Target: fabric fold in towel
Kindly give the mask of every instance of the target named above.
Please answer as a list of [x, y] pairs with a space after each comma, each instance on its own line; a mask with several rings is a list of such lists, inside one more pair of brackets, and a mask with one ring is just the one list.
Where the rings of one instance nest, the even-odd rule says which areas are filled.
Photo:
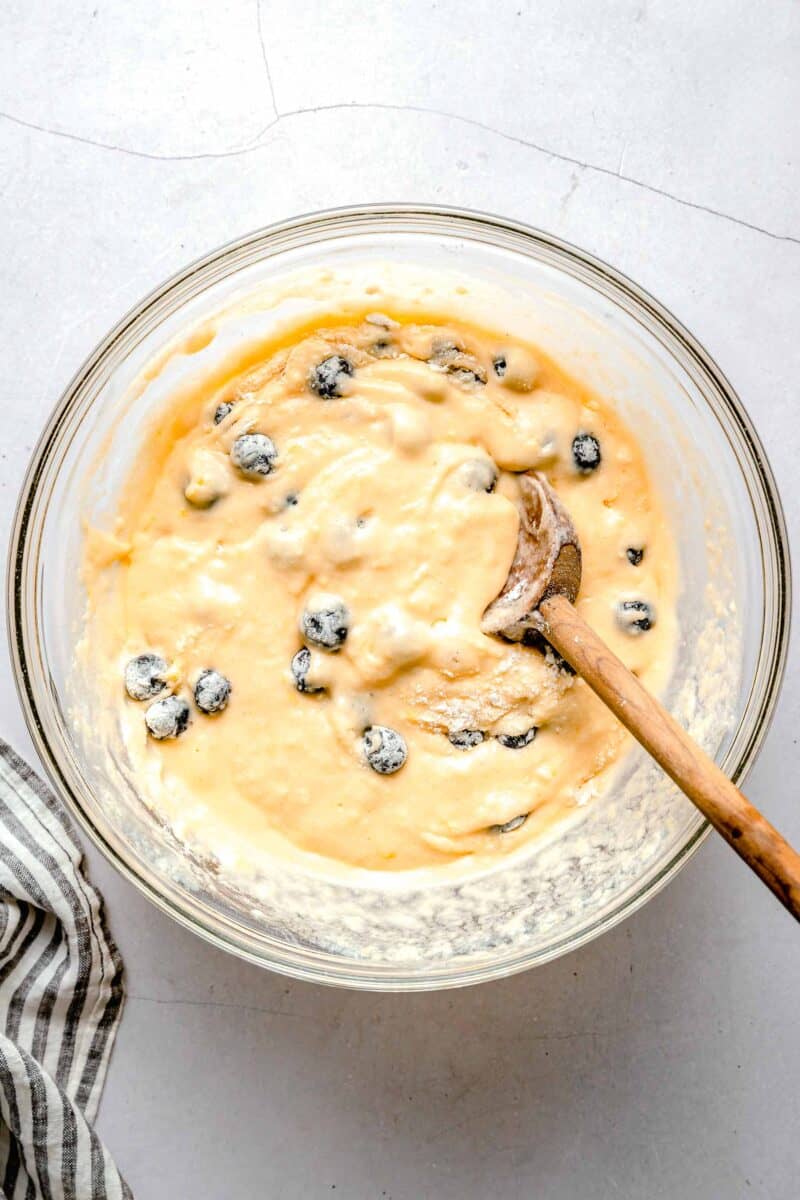
[[10, 1200], [115, 1200], [132, 1194], [92, 1128], [124, 999], [123, 963], [105, 925], [102, 899], [86, 878], [80, 846], [65, 810], [33, 771], [0, 739], [0, 1195]]

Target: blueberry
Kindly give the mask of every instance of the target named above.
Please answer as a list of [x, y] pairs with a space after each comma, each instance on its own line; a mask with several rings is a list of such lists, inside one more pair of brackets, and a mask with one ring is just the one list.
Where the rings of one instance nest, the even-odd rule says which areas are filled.
[[541, 633], [533, 629], [525, 629], [522, 639], [522, 644], [536, 649], [545, 656], [549, 663], [569, 675], [576, 675], [575, 671], [571, 666], [546, 640]]
[[194, 692], [194, 698], [197, 706], [204, 714], [212, 714], [220, 712], [226, 708], [231, 694], [231, 683], [224, 675], [213, 669], [204, 669], [195, 683]]
[[188, 725], [190, 712], [188, 702], [181, 697], [172, 695], [155, 701], [145, 711], [145, 720], [148, 730], [152, 737], [158, 740], [177, 737], [185, 731]]
[[498, 472], [494, 463], [489, 459], [475, 459], [464, 462], [460, 469], [459, 474], [466, 487], [474, 491], [490, 493], [494, 492], [498, 481]]
[[299, 501], [299, 493], [291, 492], [285, 496], [284, 501], [285, 507], [294, 507], [298, 505]]
[[370, 767], [378, 773], [386, 775], [395, 773], [403, 767], [407, 758], [407, 745], [401, 734], [390, 728], [376, 725], [368, 728], [363, 734], [363, 747], [366, 760]]
[[537, 727], [533, 726], [524, 732], [519, 734], [497, 734], [497, 741], [506, 748], [515, 749], [523, 748], [529, 745], [534, 741], [537, 731]]
[[213, 417], [213, 424], [218, 425], [233, 411], [234, 405], [231, 401], [226, 401], [219, 404], [215, 410]]
[[642, 562], [645, 552], [643, 548], [637, 548], [629, 547], [626, 551], [626, 555], [629, 562], [632, 566], [637, 566]]
[[301, 617], [300, 628], [306, 640], [313, 645], [332, 652], [338, 651], [346, 639], [349, 629], [350, 615], [345, 603], [336, 597], [326, 597], [317, 599], [313, 606], [304, 610]]
[[631, 635], [636, 636], [651, 629], [656, 621], [655, 609], [649, 602], [638, 599], [621, 601], [616, 607], [616, 620], [619, 627], [625, 632]]
[[153, 653], [144, 653], [130, 660], [125, 667], [124, 678], [126, 690], [131, 698], [138, 701], [155, 698], [166, 686], [167, 662], [160, 656]]
[[339, 355], [332, 355], [313, 368], [309, 375], [308, 382], [310, 389], [322, 399], [329, 399], [343, 396], [342, 385], [345, 378], [353, 376], [353, 366], [349, 361]]
[[308, 682], [308, 675], [312, 665], [312, 658], [311, 651], [305, 646], [296, 652], [291, 661], [290, 667], [297, 691], [306, 694], [312, 694], [325, 690], [320, 686], [314, 686]]
[[583, 474], [588, 474], [594, 471], [600, 466], [602, 459], [600, 444], [597, 438], [589, 433], [579, 433], [572, 441], [572, 454], [574, 463], [578, 471]]
[[502, 834], [515, 831], [521, 827], [527, 820], [528, 814], [521, 814], [511, 819], [503, 824], [498, 824], [490, 826], [490, 832]]
[[233, 463], [244, 476], [255, 479], [271, 474], [274, 469], [277, 456], [277, 450], [271, 438], [266, 435], [258, 433], [249, 433], [238, 436], [231, 447], [230, 457]]
[[498, 378], [502, 378], [506, 374], [507, 368], [507, 358], [503, 355], [498, 355], [493, 360], [493, 369]]
[[546, 653], [547, 660], [560, 671], [568, 675], [572, 676], [576, 675], [576, 671], [568, 661], [554, 648], [548, 645]]
[[386, 337], [375, 342], [370, 348], [370, 352], [376, 357], [381, 358], [392, 357], [395, 352], [395, 348], [392, 342]]
[[448, 736], [450, 743], [455, 747], [461, 750], [467, 750], [475, 747], [483, 742], [485, 736], [483, 732], [479, 730], [462, 729], [458, 731], [450, 732]]

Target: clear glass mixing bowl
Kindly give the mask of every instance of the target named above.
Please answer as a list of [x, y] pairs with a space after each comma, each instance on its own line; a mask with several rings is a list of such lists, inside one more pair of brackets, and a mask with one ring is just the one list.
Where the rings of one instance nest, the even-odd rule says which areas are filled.
[[[25, 478], [13, 531], [8, 582], [10, 637], [17, 683], [32, 737], [53, 784], [96, 844], [157, 906], [194, 931], [244, 958], [297, 977], [367, 989], [406, 990], [446, 987], [500, 977], [552, 958], [587, 941], [631, 913], [674, 875], [708, 831], [699, 815], [637, 750], [611, 790], [553, 840], [480, 876], [423, 885], [401, 873], [352, 883], [274, 862], [255, 881], [229, 879], [217, 860], [182, 845], [143, 802], [119, 752], [103, 757], [80, 730], [69, 701], [69, 683], [83, 606], [79, 569], [83, 518], [108, 511], [159, 391], [133, 383], [168, 343], [239, 296], [319, 263], [345, 275], [367, 262], [409, 264], [483, 281], [500, 295], [496, 323], [538, 342], [613, 399], [638, 432], [675, 524], [681, 559], [681, 642], [667, 702], [735, 780], [742, 780], [762, 742], [779, 691], [788, 639], [790, 573], [784, 520], [771, 471], [752, 425], [729, 383], [692, 336], [652, 298], [613, 269], [549, 235], [494, 217], [437, 208], [379, 206], [311, 215], [268, 228], [210, 254], [160, 287], [117, 325], [75, 376], [48, 421]], [[207, 351], [203, 337], [186, 343], [185, 363]]]

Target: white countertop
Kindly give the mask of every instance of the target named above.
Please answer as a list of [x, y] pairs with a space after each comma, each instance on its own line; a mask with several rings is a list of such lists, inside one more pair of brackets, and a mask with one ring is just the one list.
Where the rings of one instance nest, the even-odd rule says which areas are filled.
[[[0, 533], [4, 544], [25, 461], [61, 388], [102, 334], [146, 291], [205, 250], [263, 224], [310, 209], [376, 200], [428, 201], [490, 210], [540, 226], [612, 262], [655, 294], [697, 334], [733, 381], [757, 424], [781, 488], [792, 538], [800, 528], [800, 305], [800, 8], [789, 0], [745, 6], [725, 0], [609, 3], [446, 0], [377, 4], [276, 0], [137, 0], [8, 0], [0, 9]], [[89, 859], [127, 965], [129, 995], [98, 1125], [139, 1200], [344, 1197], [348, 1200], [522, 1200], [785, 1198], [796, 1188], [800, 1121], [800, 943], [796, 926], [722, 844], [710, 840], [671, 886], [634, 917], [579, 952], [513, 980], [459, 992], [405, 997], [363, 995], [292, 983], [213, 950], [163, 917], [89, 849]], [[800, 677], [790, 668], [773, 729], [747, 787], [753, 799], [796, 843], [800, 841]], [[0, 679], [0, 734], [33, 756], [4, 657]]]

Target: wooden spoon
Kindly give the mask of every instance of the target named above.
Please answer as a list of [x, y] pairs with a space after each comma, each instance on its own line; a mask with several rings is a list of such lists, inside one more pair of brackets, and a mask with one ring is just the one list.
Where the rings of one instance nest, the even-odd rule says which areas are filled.
[[517, 642], [543, 636], [574, 669], [795, 917], [800, 921], [800, 856], [759, 812], [587, 624], [573, 607], [581, 582], [581, 553], [577, 534], [567, 511], [541, 474], [529, 472], [519, 476], [521, 495], [521, 522], [517, 550], [505, 587], [484, 613], [483, 630]]

